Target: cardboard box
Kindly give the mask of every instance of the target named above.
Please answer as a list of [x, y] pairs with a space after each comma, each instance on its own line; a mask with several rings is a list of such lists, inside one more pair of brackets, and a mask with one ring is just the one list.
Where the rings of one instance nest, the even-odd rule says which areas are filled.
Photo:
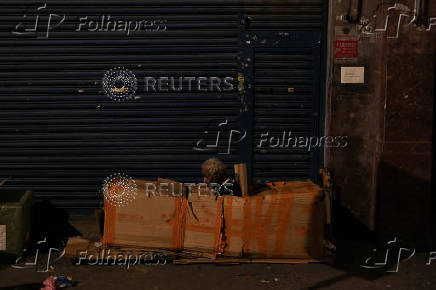
[[134, 246], [176, 249], [181, 249], [183, 245], [185, 217], [187, 210], [187, 200], [184, 198], [179, 198], [164, 194], [164, 196], [149, 194], [151, 192], [146, 192], [145, 184], [154, 182], [136, 181], [138, 188], [138, 193], [134, 201], [125, 206], [118, 207], [105, 201], [105, 212], [104, 235], [102, 240], [103, 244], [108, 245]]
[[160, 196], [184, 197], [186, 196], [187, 190], [186, 186], [182, 183], [168, 179], [160, 178], [158, 178], [158, 189]]
[[238, 197], [224, 197], [224, 230], [223, 234], [225, 246], [223, 255], [236, 256], [247, 255], [251, 257], [268, 258], [316, 258], [324, 256], [323, 245], [325, 218], [324, 214], [325, 208], [321, 198], [321, 188], [309, 181], [305, 182], [282, 182], [268, 185], [271, 189], [254, 196], [242, 198]]
[[268, 189], [250, 197], [216, 196], [205, 187], [191, 186], [189, 198], [181, 197], [147, 195], [139, 191], [134, 202], [124, 207], [115, 207], [108, 203], [105, 204], [105, 219], [103, 243], [107, 245], [136, 246], [151, 248], [182, 249], [189, 252], [202, 253], [203, 256], [212, 257], [221, 254], [232, 256], [249, 256], [253, 258], [318, 258], [324, 256], [323, 245], [325, 218], [325, 211], [321, 188], [309, 181], [283, 182], [267, 184]]
[[185, 250], [203, 252], [213, 257], [222, 252], [222, 227], [223, 219], [222, 215], [223, 205], [223, 197], [218, 197], [209, 193], [206, 189], [202, 194], [198, 194], [198, 190], [193, 190], [188, 199], [188, 212], [186, 216], [185, 234], [183, 246]]

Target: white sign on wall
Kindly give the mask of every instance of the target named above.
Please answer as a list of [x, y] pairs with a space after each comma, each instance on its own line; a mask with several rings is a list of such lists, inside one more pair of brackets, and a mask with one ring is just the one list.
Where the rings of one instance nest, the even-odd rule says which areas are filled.
[[365, 72], [365, 68], [363, 67], [341, 67], [341, 83], [344, 84], [363, 84], [365, 81], [365, 76], [364, 78]]

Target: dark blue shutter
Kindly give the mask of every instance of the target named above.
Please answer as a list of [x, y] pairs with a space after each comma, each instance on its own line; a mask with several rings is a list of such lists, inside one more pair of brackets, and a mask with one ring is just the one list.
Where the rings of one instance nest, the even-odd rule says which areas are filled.
[[[236, 87], [230, 92], [144, 93], [144, 76], [210, 76], [239, 78], [241, 48], [239, 36], [241, 31], [323, 31], [325, 8], [321, 0], [239, 1], [230, 0], [144, 1], [49, 0], [29, 5], [29, 1], [1, 0], [0, 8], [0, 177], [13, 176], [6, 188], [32, 188], [38, 198], [48, 198], [57, 206], [73, 208], [93, 208], [100, 205], [99, 191], [104, 178], [113, 172], [123, 172], [135, 178], [148, 179], [159, 177], [168, 177], [187, 182], [200, 181], [200, 163], [211, 156], [219, 156], [229, 165], [244, 159], [240, 155], [242, 142], [232, 146], [230, 154], [226, 154], [226, 141], [230, 130], [252, 130], [255, 136], [260, 127], [279, 122], [293, 122], [309, 108], [298, 109], [300, 104], [308, 104], [309, 100], [296, 96], [289, 103], [279, 95], [272, 98], [262, 93], [255, 93], [254, 128], [240, 128], [241, 96]], [[309, 176], [308, 156], [284, 151], [285, 156], [273, 154], [262, 155], [255, 151], [251, 157], [254, 178], [289, 179]], [[140, 32], [127, 36], [123, 33], [75, 31], [80, 17], [97, 18], [102, 15], [110, 15], [114, 18], [143, 19], [167, 19], [165, 32]], [[295, 62], [313, 62], [308, 58], [319, 57], [307, 51], [295, 54], [259, 50], [255, 52], [256, 92], [264, 86], [281, 85], [272, 82], [276, 74], [283, 74], [300, 68], [293, 66]], [[103, 93], [101, 83], [104, 72], [119, 65], [133, 72], [138, 79], [138, 98], [125, 102], [114, 102]], [[47, 7], [41, 10], [40, 23], [45, 23], [49, 14], [66, 15], [65, 21], [44, 39], [44, 28], [39, 27], [35, 35], [13, 35], [16, 24], [31, 25], [38, 8], [45, 3]], [[197, 151], [193, 149], [199, 139], [211, 143], [218, 130], [222, 130], [222, 139], [217, 150]], [[298, 70], [299, 77], [318, 82], [307, 69]], [[269, 106], [275, 102], [283, 105], [275, 115], [268, 115]], [[303, 120], [298, 126], [307, 131], [316, 130]], [[286, 63], [276, 70], [273, 63]], [[230, 125], [218, 127], [226, 119]], [[284, 163], [296, 161], [301, 162], [291, 166]]]

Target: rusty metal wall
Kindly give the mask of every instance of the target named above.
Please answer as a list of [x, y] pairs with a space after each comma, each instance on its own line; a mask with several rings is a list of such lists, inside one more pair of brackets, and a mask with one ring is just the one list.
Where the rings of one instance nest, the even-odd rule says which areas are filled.
[[[327, 110], [327, 126], [328, 134], [348, 134], [351, 140], [347, 150], [338, 151], [328, 150], [326, 161], [328, 166], [334, 170], [341, 197], [341, 204], [351, 212], [360, 222], [386, 236], [394, 236], [414, 238], [425, 235], [429, 225], [431, 188], [433, 121], [435, 65], [436, 5], [433, 1], [369, 1], [362, 1], [362, 10], [357, 12], [358, 7], [348, 7], [348, 3], [334, 1], [331, 18], [334, 20], [330, 29], [330, 38], [333, 47], [335, 39], [345, 38], [357, 40], [359, 52], [356, 58], [343, 59], [336, 57], [334, 46], [330, 55], [331, 69], [330, 89]], [[344, 86], [340, 82], [340, 66], [365, 66], [365, 84]], [[360, 13], [361, 17], [357, 21], [354, 17]], [[415, 4], [422, 5], [415, 9]], [[347, 17], [351, 10], [351, 18]]]

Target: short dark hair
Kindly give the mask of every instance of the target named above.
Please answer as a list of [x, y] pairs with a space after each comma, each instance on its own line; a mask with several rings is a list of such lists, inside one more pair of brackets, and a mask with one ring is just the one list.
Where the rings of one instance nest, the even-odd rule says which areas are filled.
[[220, 160], [216, 158], [211, 158], [202, 163], [202, 172], [205, 177], [209, 178], [210, 182], [213, 183], [220, 183], [225, 180], [226, 174], [226, 165]]

